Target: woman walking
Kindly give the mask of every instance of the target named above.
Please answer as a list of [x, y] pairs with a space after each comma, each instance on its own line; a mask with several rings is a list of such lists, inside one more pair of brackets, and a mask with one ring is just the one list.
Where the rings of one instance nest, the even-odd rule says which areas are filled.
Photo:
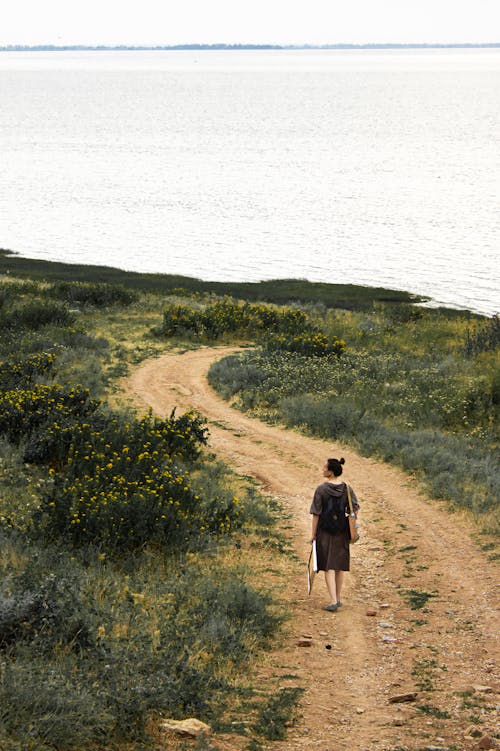
[[[342, 473], [345, 460], [332, 458], [327, 460], [323, 470], [323, 476], [327, 479], [316, 488], [310, 510], [312, 517], [312, 529], [311, 544], [316, 540], [316, 547], [318, 571], [324, 571], [326, 584], [331, 601], [324, 609], [330, 612], [336, 612], [342, 605], [341, 596], [344, 579], [344, 572], [349, 571], [350, 563], [349, 525], [347, 516], [349, 512], [348, 491], [346, 483], [338, 479]], [[349, 486], [353, 509], [357, 516], [359, 505], [355, 493]]]

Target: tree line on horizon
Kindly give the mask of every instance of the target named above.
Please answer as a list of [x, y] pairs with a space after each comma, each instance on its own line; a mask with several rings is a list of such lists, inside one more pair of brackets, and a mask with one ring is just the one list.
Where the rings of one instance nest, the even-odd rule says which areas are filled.
[[320, 45], [306, 44], [287, 45], [265, 44], [227, 44], [223, 43], [205, 44], [201, 43], [170, 45], [56, 45], [49, 44], [29, 45], [16, 44], [0, 46], [0, 51], [143, 51], [210, 50], [298, 50], [317, 49], [321, 50], [336, 49], [397, 49], [468, 48], [500, 48], [500, 42], [491, 42], [489, 43], [375, 43], [357, 44], [341, 43]]

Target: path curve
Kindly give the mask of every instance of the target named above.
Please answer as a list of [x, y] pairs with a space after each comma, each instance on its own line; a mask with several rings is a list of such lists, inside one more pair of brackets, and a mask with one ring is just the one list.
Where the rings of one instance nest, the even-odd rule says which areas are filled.
[[[169, 353], [141, 364], [123, 384], [123, 392], [137, 404], [150, 407], [163, 417], [175, 406], [180, 410], [197, 409], [206, 417], [210, 431], [209, 447], [239, 473], [256, 477], [266, 491], [280, 499], [290, 513], [290, 537], [300, 562], [307, 560], [310, 523], [308, 510], [314, 487], [322, 481], [321, 468], [326, 457], [344, 455], [347, 476], [361, 501], [362, 540], [352, 548], [352, 571], [347, 577], [343, 609], [334, 615], [321, 610], [326, 601], [324, 582], [317, 578], [311, 598], [305, 592], [305, 563], [295, 566], [286, 585], [285, 597], [292, 612], [283, 645], [270, 657], [271, 669], [278, 676], [287, 672], [300, 676], [300, 684], [306, 688], [300, 720], [289, 732], [287, 740], [273, 744], [274, 751], [297, 751], [303, 748], [325, 751], [380, 751], [401, 746], [412, 748], [461, 742], [460, 748], [472, 748], [463, 739], [465, 718], [457, 691], [478, 684], [496, 689], [498, 586], [492, 564], [470, 538], [468, 524], [457, 515], [450, 516], [441, 504], [425, 500], [407, 474], [384, 463], [363, 457], [343, 446], [262, 423], [232, 408], [208, 386], [207, 373], [211, 363], [236, 350], [228, 347], [202, 348], [180, 354]], [[434, 705], [450, 707], [451, 718], [440, 720], [404, 705], [388, 703], [391, 696], [413, 690], [425, 677], [432, 681]], [[408, 598], [409, 591], [433, 594], [425, 609], [411, 610]], [[311, 648], [297, 647], [297, 639], [303, 634], [313, 635]], [[486, 709], [484, 729], [493, 732], [491, 716]], [[366, 616], [369, 609], [378, 611], [375, 617]]]

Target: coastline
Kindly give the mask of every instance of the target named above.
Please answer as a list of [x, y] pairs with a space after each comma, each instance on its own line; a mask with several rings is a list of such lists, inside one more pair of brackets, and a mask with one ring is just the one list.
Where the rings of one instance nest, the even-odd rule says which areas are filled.
[[386, 304], [409, 304], [447, 312], [452, 315], [467, 315], [473, 318], [492, 318], [495, 314], [488, 315], [479, 311], [442, 304], [430, 297], [399, 289], [375, 286], [310, 281], [306, 279], [283, 278], [251, 282], [217, 281], [166, 273], [149, 273], [126, 270], [111, 266], [87, 264], [77, 264], [24, 257], [15, 251], [0, 248], [0, 274], [32, 279], [89, 282], [102, 282], [129, 286], [139, 290], [159, 293], [181, 288], [192, 292], [205, 292], [242, 298], [255, 301], [264, 301], [282, 304], [292, 301], [299, 301], [303, 303], [322, 303], [327, 307], [344, 308], [349, 310], [366, 309], [375, 303]]

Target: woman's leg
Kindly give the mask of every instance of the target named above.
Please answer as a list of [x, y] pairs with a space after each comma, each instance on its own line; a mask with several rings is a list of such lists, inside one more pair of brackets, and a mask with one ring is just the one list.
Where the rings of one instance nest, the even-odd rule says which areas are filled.
[[336, 570], [335, 573], [335, 586], [336, 600], [333, 601], [339, 602], [341, 599], [341, 594], [343, 586], [344, 580], [344, 571]]
[[325, 573], [325, 579], [327, 588], [330, 595], [331, 600], [331, 604], [336, 604], [338, 597], [336, 586], [336, 572], [333, 570], [326, 570]]

